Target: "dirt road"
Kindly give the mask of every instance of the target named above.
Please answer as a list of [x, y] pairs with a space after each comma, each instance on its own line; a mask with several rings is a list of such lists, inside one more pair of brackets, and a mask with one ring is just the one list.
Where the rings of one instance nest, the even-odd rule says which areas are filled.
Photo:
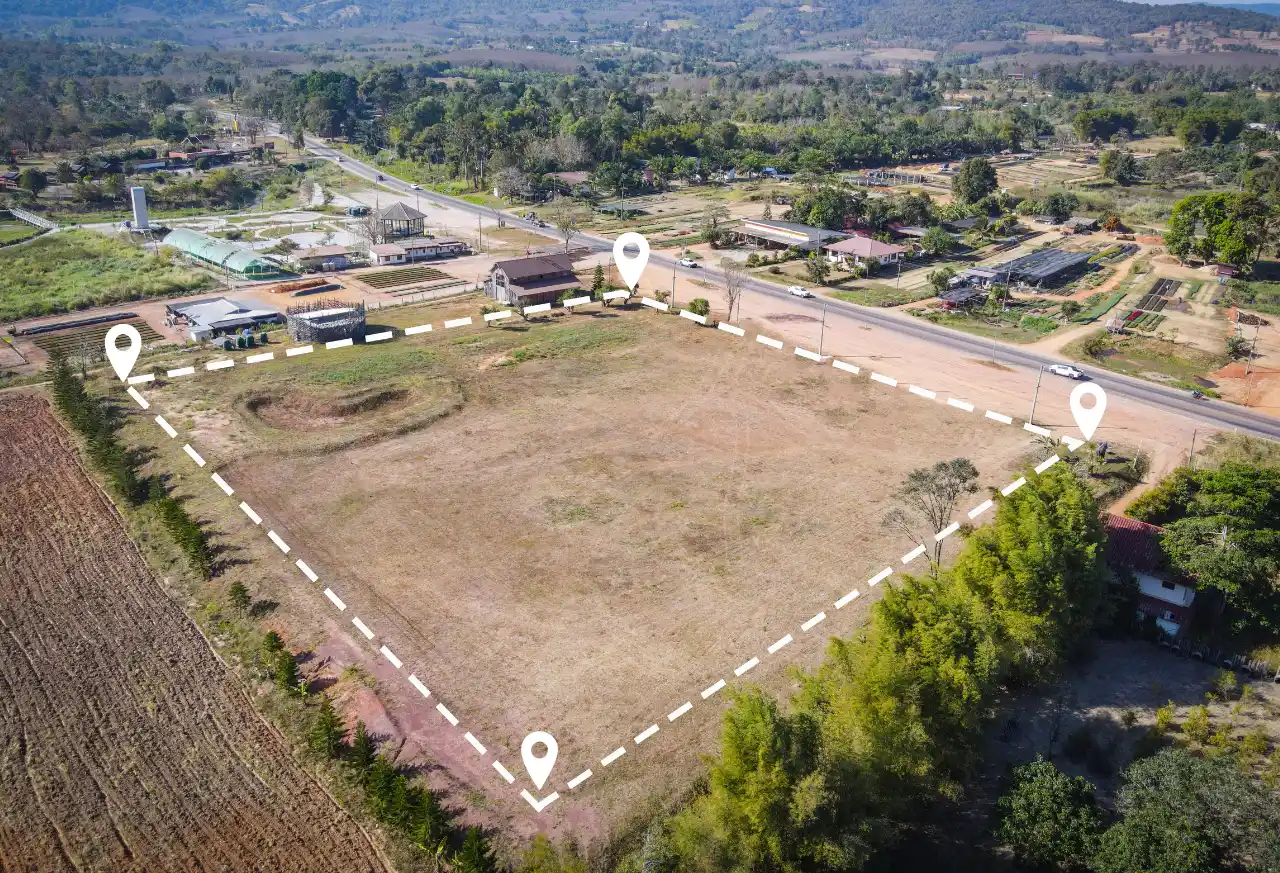
[[157, 871], [161, 870], [380, 871], [385, 869], [366, 835], [295, 762], [281, 737], [258, 717], [235, 677], [216, 659], [195, 627], [170, 600], [130, 541], [113, 506], [79, 466], [74, 446], [41, 397], [11, 394], [0, 399], [0, 542], [0, 827], [0, 871]]

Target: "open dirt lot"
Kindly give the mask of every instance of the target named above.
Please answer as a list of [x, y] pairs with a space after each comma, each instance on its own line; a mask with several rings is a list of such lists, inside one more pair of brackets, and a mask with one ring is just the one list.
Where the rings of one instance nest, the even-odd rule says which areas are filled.
[[[340, 580], [347, 604], [378, 628], [404, 662], [471, 725], [481, 741], [510, 763], [528, 730], [550, 729], [560, 741], [560, 761], [547, 788], [561, 791], [550, 820], [589, 839], [611, 833], [637, 808], [685, 790], [698, 754], [712, 750], [724, 695], [703, 704], [698, 692], [757, 654], [763, 661], [747, 678], [778, 690], [788, 687], [787, 666], [815, 662], [827, 635], [852, 631], [869, 596], [836, 613], [830, 603], [912, 546], [880, 525], [894, 489], [909, 469], [962, 455], [978, 464], [984, 486], [1002, 485], [1033, 448], [1029, 435], [939, 405], [906, 403], [875, 387], [656, 312], [612, 310], [603, 313], [416, 337], [370, 348], [359, 346], [163, 386], [152, 395], [163, 414], [191, 429], [206, 456], [325, 579]], [[430, 322], [476, 311], [477, 300], [394, 315]], [[479, 767], [471, 789], [500, 795], [504, 786]], [[831, 617], [810, 635], [800, 634], [798, 624], [823, 608]], [[563, 783], [588, 766], [598, 775], [574, 793]], [[655, 722], [663, 731], [638, 749], [631, 737]], [[674, 725], [664, 717], [687, 699], [698, 704]], [[605, 770], [599, 758], [623, 745], [628, 757]], [[788, 632], [797, 640], [771, 657], [763, 649]], [[402, 682], [387, 691], [413, 694]]]
[[40, 396], [10, 394], [0, 400], [0, 542], [0, 793], [0, 870], [384, 870], [364, 832], [294, 763], [282, 739], [260, 719], [234, 677], [216, 659], [196, 629], [167, 596], [129, 540], [113, 507], [79, 467], [73, 445]]

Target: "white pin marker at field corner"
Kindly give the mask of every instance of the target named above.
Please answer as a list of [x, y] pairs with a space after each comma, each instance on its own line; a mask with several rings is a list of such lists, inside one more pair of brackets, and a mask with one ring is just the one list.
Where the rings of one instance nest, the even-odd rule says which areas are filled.
[[[521, 752], [526, 770], [539, 791], [544, 786], [554, 766], [558, 753], [558, 745], [554, 737], [549, 733], [542, 731], [534, 731], [526, 736], [522, 744]], [[545, 749], [544, 755], [534, 755], [534, 747], [540, 745]]]
[[[119, 324], [110, 328], [105, 337], [105, 352], [109, 362], [118, 376], [122, 381], [126, 381], [140, 353], [142, 345], [142, 340], [138, 331], [134, 326], [127, 324]], [[117, 345], [117, 341], [121, 336], [128, 339], [128, 345], [122, 348]]]
[[[1086, 441], [1090, 440], [1100, 423], [1106, 408], [1107, 400], [1105, 393], [1101, 387], [1091, 382], [1086, 382], [1077, 386], [1070, 396], [1070, 404], [1073, 416]], [[1087, 407], [1082, 404], [1084, 396], [1091, 396], [1094, 401], [1092, 406]]]
[[[626, 232], [619, 236], [615, 241], [613, 252], [615, 262], [622, 277], [630, 289], [634, 292], [649, 258], [650, 248], [646, 238], [637, 232]], [[625, 250], [629, 245], [638, 248], [638, 255], [634, 258], [627, 255]]]

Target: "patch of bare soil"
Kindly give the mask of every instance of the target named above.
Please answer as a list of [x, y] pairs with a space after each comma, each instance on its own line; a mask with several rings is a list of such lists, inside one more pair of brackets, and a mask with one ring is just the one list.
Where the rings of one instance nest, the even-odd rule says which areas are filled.
[[283, 739], [260, 718], [234, 676], [216, 658], [196, 628], [166, 594], [128, 538], [117, 511], [79, 466], [74, 446], [41, 397], [12, 394], [0, 401], [0, 580], [0, 869], [27, 871], [157, 871], [161, 870], [380, 871], [386, 869], [365, 833], [295, 762]]
[[349, 423], [357, 418], [402, 409], [414, 401], [408, 389], [396, 388], [392, 389], [363, 391], [336, 398], [327, 398], [296, 392], [274, 392], [254, 396], [245, 402], [246, 410], [272, 427], [290, 430], [319, 430]]

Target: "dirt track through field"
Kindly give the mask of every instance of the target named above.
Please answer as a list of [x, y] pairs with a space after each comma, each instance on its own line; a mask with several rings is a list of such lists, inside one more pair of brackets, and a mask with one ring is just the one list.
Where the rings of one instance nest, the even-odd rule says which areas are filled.
[[236, 680], [212, 654], [198, 631], [166, 595], [129, 539], [114, 508], [78, 465], [74, 446], [41, 397], [16, 395], [0, 398], [0, 575], [0, 871], [131, 870], [373, 871], [385, 869], [365, 834], [294, 762], [283, 740], [258, 717]]

